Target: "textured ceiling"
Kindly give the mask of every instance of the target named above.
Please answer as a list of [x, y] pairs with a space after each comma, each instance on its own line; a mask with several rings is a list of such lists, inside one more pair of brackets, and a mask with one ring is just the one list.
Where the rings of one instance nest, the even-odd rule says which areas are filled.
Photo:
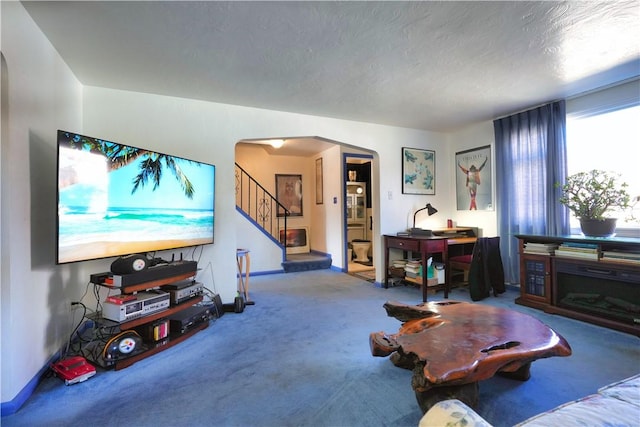
[[26, 9], [83, 84], [314, 115], [438, 131], [447, 131], [640, 75], [640, 1], [605, 2], [249, 2], [40, 2], [22, 1]]

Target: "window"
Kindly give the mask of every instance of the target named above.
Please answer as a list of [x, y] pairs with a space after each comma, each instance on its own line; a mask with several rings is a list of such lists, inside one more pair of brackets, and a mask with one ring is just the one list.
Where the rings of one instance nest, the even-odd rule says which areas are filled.
[[[600, 114], [576, 115], [567, 114], [567, 166], [569, 175], [579, 172], [595, 169], [607, 170], [621, 174], [621, 179], [629, 185], [627, 189], [632, 198], [640, 197], [640, 104], [626, 108], [606, 111]], [[628, 222], [622, 215], [618, 217], [617, 228], [617, 235], [640, 237], [640, 203], [636, 203], [633, 212], [636, 219]], [[572, 234], [579, 234], [579, 223], [572, 213], [570, 221]]]

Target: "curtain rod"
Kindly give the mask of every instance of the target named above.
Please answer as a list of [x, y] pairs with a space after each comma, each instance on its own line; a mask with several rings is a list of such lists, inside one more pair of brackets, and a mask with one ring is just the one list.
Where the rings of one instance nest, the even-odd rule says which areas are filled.
[[[597, 92], [628, 83], [632, 82], [636, 80], [640, 80], [640, 76], [635, 76], [630, 78], [586, 91], [564, 98], [565, 101], [572, 100], [578, 98]], [[509, 113], [495, 118], [492, 120], [500, 120], [507, 117], [518, 114], [541, 107], [548, 104], [562, 100], [562, 98], [544, 102], [528, 107], [518, 111]]]
[[508, 117], [522, 113], [547, 105], [551, 103], [557, 102], [564, 99], [557, 99], [555, 100], [548, 101], [532, 106], [530, 106], [518, 111], [505, 114], [505, 115], [494, 118], [493, 120], [500, 120], [505, 118]]

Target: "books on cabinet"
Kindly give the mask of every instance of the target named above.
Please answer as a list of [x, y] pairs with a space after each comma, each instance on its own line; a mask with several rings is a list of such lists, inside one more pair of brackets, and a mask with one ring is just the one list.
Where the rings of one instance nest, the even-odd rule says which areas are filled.
[[605, 261], [627, 263], [633, 264], [640, 265], [640, 252], [637, 252], [629, 250], [617, 250], [608, 250], [602, 251], [602, 255], [601, 260]]
[[587, 243], [564, 242], [558, 246], [558, 247], [555, 251], [555, 255], [560, 257], [577, 258], [583, 259], [598, 260], [600, 256], [599, 246], [597, 244]]
[[580, 259], [584, 259], [596, 261], [613, 262], [626, 263], [640, 265], [640, 252], [625, 248], [619, 249], [613, 248], [602, 251], [600, 245], [593, 243], [578, 242], [550, 243], [525, 242], [523, 246], [523, 253], [527, 254], [551, 256]]
[[543, 243], [525, 242], [523, 252], [529, 254], [550, 255], [554, 254], [555, 250], [559, 247], [557, 243]]

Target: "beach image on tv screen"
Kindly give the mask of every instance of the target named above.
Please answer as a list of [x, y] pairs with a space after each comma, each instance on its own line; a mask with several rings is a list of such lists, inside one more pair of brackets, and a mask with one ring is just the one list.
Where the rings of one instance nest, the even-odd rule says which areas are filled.
[[62, 263], [213, 243], [215, 166], [116, 143], [60, 131], [58, 146], [58, 262]]

